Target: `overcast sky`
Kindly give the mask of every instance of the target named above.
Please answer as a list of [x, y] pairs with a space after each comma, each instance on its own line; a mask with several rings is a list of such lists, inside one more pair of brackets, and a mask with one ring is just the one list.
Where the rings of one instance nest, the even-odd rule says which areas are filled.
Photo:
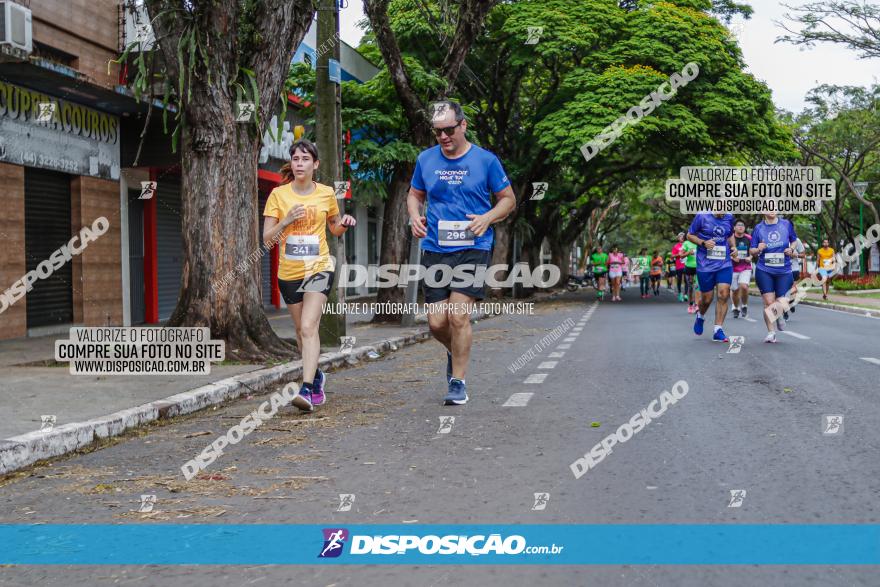
[[[755, 9], [751, 19], [734, 21], [734, 25], [741, 24], [742, 28], [738, 33], [748, 70], [759, 79], [765, 81], [772, 90], [774, 102], [778, 106], [796, 112], [802, 109], [806, 92], [820, 83], [864, 86], [874, 83], [880, 83], [880, 59], [865, 60], [857, 58], [856, 53], [842, 46], [823, 44], [811, 49], [804, 49], [788, 44], [774, 42], [784, 31], [773, 21], [780, 21], [786, 10], [777, 0], [751, 0], [750, 4]], [[363, 17], [362, 0], [345, 0], [347, 6], [341, 10], [341, 37], [348, 44], [357, 47], [363, 33], [356, 25]], [[805, 0], [789, 0], [790, 5], [803, 5]], [[733, 26], [735, 33], [738, 27]]]

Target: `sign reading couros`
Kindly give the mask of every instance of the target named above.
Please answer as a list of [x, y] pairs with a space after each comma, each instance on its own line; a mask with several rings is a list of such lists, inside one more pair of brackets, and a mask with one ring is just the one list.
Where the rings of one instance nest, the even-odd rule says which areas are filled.
[[52, 169], [76, 175], [87, 175], [109, 179], [119, 179], [119, 160], [120, 126], [118, 117], [97, 111], [78, 104], [4, 82], [0, 82], [0, 160], [22, 165]]

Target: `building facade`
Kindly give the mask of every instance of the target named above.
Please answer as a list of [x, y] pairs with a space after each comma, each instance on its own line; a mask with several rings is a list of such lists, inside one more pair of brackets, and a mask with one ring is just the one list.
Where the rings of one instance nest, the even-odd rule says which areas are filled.
[[[73, 324], [121, 324], [123, 318], [120, 252], [120, 123], [122, 114], [138, 108], [114, 92], [118, 72], [107, 64], [118, 56], [117, 2], [110, 0], [45, 0], [30, 2], [29, 22], [22, 20], [22, 5], [3, 1], [4, 18], [15, 18], [20, 31], [27, 29], [28, 48], [7, 44], [0, 45], [0, 183], [3, 187], [3, 213], [0, 217], [0, 292], [4, 297], [0, 323], [0, 339], [48, 333]], [[101, 216], [108, 220], [108, 230], [50, 273], [43, 262], [73, 239], [79, 249], [75, 236]]]
[[[180, 161], [155, 113], [142, 141], [147, 104], [135, 100], [125, 85], [125, 74], [113, 62], [134, 35], [142, 35], [143, 15], [126, 13], [120, 0], [37, 0], [12, 2], [0, 0], [0, 8], [13, 3], [17, 18], [27, 10], [29, 44], [0, 44], [0, 184], [3, 188], [3, 212], [0, 223], [0, 340], [65, 332], [72, 324], [89, 326], [153, 324], [167, 320], [176, 305], [181, 283], [182, 265]], [[291, 93], [282, 135], [265, 134], [259, 160], [257, 210], [260, 215], [270, 192], [280, 182], [279, 167], [288, 160], [287, 150], [302, 128], [301, 99]], [[346, 237], [347, 262], [378, 264], [382, 210], [358, 205], [357, 198], [345, 200], [347, 211], [358, 218], [358, 225]], [[342, 80], [367, 81], [379, 70], [343, 42], [339, 69]], [[278, 258], [277, 247], [260, 257], [263, 300], [266, 307], [283, 307], [275, 282]], [[294, 60], [315, 64], [315, 24], [294, 55]], [[81, 231], [104, 217], [108, 229], [82, 247]], [[142, 199], [142, 183], [157, 182], [153, 198]], [[362, 289], [347, 293], [370, 293]]]

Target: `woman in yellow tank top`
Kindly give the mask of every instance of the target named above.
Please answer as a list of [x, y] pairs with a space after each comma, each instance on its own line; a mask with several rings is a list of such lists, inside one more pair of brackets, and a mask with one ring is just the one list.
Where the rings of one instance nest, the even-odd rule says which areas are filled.
[[335, 274], [334, 260], [330, 255], [326, 237], [326, 229], [338, 238], [357, 223], [351, 215], [340, 215], [334, 191], [331, 187], [313, 181], [313, 173], [319, 166], [318, 151], [314, 144], [306, 140], [299, 140], [290, 147], [291, 162], [281, 168], [282, 183], [271, 192], [263, 212], [264, 220], [263, 240], [269, 248], [278, 242], [280, 247], [278, 278], [278, 287], [295, 324], [298, 344], [303, 360], [303, 382], [299, 393], [292, 403], [303, 411], [312, 411], [314, 406], [325, 403], [324, 386], [327, 377], [317, 366], [320, 353], [319, 325], [325, 303], [332, 288]]

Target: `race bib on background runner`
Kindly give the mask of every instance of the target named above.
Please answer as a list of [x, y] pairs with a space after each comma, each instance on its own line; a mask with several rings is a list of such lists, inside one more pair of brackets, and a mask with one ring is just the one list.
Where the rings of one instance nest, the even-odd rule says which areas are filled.
[[781, 252], [776, 253], [765, 253], [764, 258], [764, 262], [767, 267], [783, 267], [785, 262], [785, 255]]
[[832, 267], [832, 260], [830, 259], [823, 259], [822, 264], [822, 268], [825, 269], [831, 269]]
[[318, 235], [292, 235], [287, 237], [285, 244], [284, 257], [289, 260], [302, 261], [319, 256], [319, 239]]
[[471, 221], [454, 221], [438, 220], [438, 244], [442, 246], [463, 246], [474, 245], [475, 234], [467, 228]]
[[712, 249], [707, 249], [706, 256], [707, 259], [718, 260], [722, 260], [726, 259], [726, 245], [716, 243]]

